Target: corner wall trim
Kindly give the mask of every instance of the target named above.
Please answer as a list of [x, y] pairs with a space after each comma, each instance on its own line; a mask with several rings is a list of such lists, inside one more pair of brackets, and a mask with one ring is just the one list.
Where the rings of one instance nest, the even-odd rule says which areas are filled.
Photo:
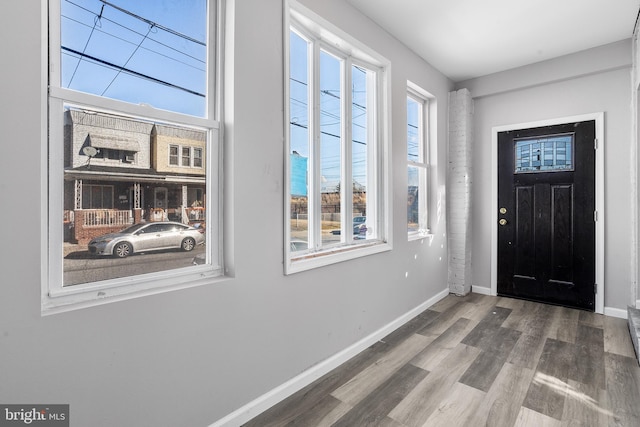
[[472, 285], [471, 290], [471, 292], [480, 294], [485, 295], [492, 295], [490, 287], [484, 287]]
[[621, 309], [610, 307], [604, 307], [604, 315], [612, 317], [622, 318], [623, 319], [627, 319], [627, 310], [625, 309]]
[[210, 425], [209, 427], [236, 427], [245, 423], [337, 367], [358, 354], [436, 303], [449, 295], [449, 289], [446, 288], [428, 300], [392, 321], [378, 330], [352, 345], [313, 366], [295, 377], [271, 390], [221, 419]]

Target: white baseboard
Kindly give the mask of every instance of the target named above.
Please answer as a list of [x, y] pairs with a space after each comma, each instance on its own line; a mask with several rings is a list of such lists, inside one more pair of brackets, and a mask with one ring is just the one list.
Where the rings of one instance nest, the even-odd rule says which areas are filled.
[[612, 317], [627, 319], [627, 310], [625, 309], [621, 309], [609, 307], [605, 307], [604, 310], [604, 315]]
[[471, 290], [471, 292], [480, 294], [485, 295], [491, 295], [491, 288], [487, 287], [483, 287], [474, 285], [472, 285]]
[[344, 363], [401, 326], [448, 295], [450, 290], [446, 288], [428, 300], [361, 340], [310, 368], [293, 378], [252, 401], [221, 419], [210, 425], [210, 427], [236, 427], [245, 423], [337, 367]]

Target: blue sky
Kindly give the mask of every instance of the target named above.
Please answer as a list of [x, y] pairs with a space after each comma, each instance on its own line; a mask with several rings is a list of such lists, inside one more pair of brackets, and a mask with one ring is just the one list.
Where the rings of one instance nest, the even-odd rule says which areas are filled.
[[[206, 32], [206, 0], [160, 0], [152, 2], [127, 0], [61, 0], [62, 86], [77, 90], [135, 103], [144, 103], [160, 108], [204, 117], [206, 85]], [[127, 69], [146, 77], [135, 76], [119, 68]]]

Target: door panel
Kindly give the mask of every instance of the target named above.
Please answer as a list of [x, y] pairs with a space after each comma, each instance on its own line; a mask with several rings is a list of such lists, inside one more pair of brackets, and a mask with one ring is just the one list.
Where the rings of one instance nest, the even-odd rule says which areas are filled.
[[595, 121], [582, 122], [498, 133], [498, 220], [498, 294], [592, 310], [595, 304], [595, 153], [594, 149]]

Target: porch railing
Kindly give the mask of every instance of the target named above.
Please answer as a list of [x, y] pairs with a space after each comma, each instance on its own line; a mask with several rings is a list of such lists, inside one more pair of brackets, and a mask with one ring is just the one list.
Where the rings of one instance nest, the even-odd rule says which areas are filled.
[[88, 227], [95, 226], [118, 226], [120, 225], [125, 226], [133, 223], [133, 216], [131, 210], [119, 210], [97, 209], [89, 209], [87, 210], [83, 210], [83, 225]]

